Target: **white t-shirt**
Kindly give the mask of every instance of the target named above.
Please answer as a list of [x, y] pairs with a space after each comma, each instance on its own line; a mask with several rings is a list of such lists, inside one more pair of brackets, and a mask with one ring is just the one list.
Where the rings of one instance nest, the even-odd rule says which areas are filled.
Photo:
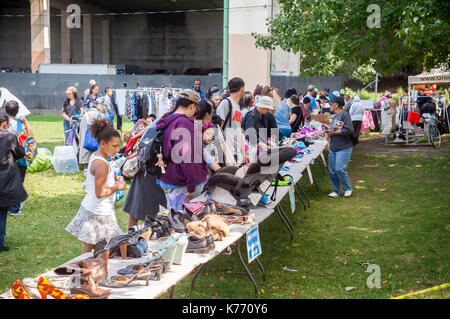
[[17, 120], [10, 119], [9, 122], [10, 127], [9, 130], [10, 133], [16, 135], [14, 136], [18, 136], [18, 133]]
[[242, 130], [241, 126], [242, 122], [242, 116], [239, 104], [238, 104], [230, 97], [222, 100], [218, 106], [216, 112], [219, 117], [224, 121], [225, 121], [229, 112], [229, 103], [227, 100], [231, 101], [232, 108], [231, 115], [230, 119], [224, 128], [224, 135], [232, 149], [231, 150], [235, 156], [236, 155], [241, 156], [241, 146]]
[[97, 198], [95, 191], [95, 177], [91, 174], [90, 170], [93, 160], [101, 160], [107, 163], [109, 170], [106, 182], [106, 187], [111, 187], [115, 185], [114, 171], [109, 163], [105, 159], [97, 155], [93, 154], [90, 158], [86, 176], [86, 191], [87, 193], [80, 205], [90, 212], [97, 215], [115, 215], [114, 206], [116, 194], [114, 191], [110, 196], [102, 198]]

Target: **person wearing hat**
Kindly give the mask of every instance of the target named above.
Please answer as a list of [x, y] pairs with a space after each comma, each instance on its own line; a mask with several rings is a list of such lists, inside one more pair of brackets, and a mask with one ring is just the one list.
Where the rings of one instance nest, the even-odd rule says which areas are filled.
[[345, 102], [342, 97], [336, 97], [330, 101], [331, 111], [335, 113], [329, 129], [327, 133], [329, 140], [329, 176], [333, 190], [328, 196], [331, 197], [340, 197], [340, 186], [345, 190], [345, 197], [351, 196], [352, 192], [352, 188], [349, 177], [346, 170], [348, 163], [350, 159], [353, 147], [353, 127], [350, 115], [345, 111], [343, 109]]
[[96, 85], [96, 81], [93, 79], [89, 81], [89, 88], [84, 91], [83, 103], [84, 102], [86, 101], [86, 97], [91, 93], [92, 88]]
[[363, 118], [364, 113], [364, 109], [361, 103], [360, 102], [360, 97], [358, 96], [354, 96], [353, 101], [353, 102], [350, 107], [349, 113], [352, 121], [354, 132], [355, 139], [355, 143], [358, 143], [358, 141], [361, 129]]
[[170, 209], [169, 195], [172, 193], [184, 193], [186, 202], [199, 194], [200, 194], [207, 179], [208, 169], [206, 164], [203, 160], [203, 147], [202, 143], [194, 143], [196, 134], [201, 135], [201, 131], [195, 134], [194, 118], [200, 98], [196, 92], [190, 89], [186, 89], [178, 93], [177, 101], [173, 111], [165, 114], [160, 118], [156, 124], [156, 128], [164, 131], [162, 153], [166, 165], [165, 172], [159, 176], [157, 182], [163, 190], [166, 196], [168, 209]]
[[268, 129], [270, 125], [268, 118], [264, 116], [268, 114], [274, 109], [274, 103], [271, 97], [267, 96], [261, 96], [254, 108], [247, 113], [243, 124], [243, 128], [245, 133], [247, 145], [249, 146], [249, 156], [252, 163], [256, 162], [258, 151], [259, 149], [266, 150], [271, 146], [270, 137], [268, 134]]
[[84, 107], [83, 102], [79, 99], [77, 93], [77, 89], [73, 86], [71, 86], [66, 89], [65, 93], [67, 97], [62, 107], [62, 116], [64, 120], [63, 124], [65, 137], [65, 142], [66, 144], [69, 133], [71, 129], [71, 124], [80, 120], [84, 113]]

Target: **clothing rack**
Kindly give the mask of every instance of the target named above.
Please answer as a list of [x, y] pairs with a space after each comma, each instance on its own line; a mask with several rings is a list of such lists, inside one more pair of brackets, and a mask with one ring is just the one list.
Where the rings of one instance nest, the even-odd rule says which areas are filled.
[[[112, 89], [115, 93], [116, 101], [122, 111], [120, 115], [127, 115], [129, 119], [134, 122], [142, 116], [142, 112], [139, 111], [143, 103], [140, 99], [145, 93], [145, 100], [147, 107], [147, 115], [154, 113], [158, 117], [164, 114], [168, 109], [167, 101], [161, 99], [160, 95], [172, 91], [174, 96], [183, 89], [179, 88], [163, 87], [139, 87], [134, 89], [128, 88]], [[135, 93], [142, 93], [140, 98], [136, 96]], [[137, 102], [139, 107], [135, 108], [136, 104]], [[160, 110], [161, 106], [163, 110]]]

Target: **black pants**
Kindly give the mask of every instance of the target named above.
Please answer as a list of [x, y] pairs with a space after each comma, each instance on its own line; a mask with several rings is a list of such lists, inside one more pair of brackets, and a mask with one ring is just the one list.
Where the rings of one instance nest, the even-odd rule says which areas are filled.
[[354, 134], [356, 142], [358, 142], [359, 137], [361, 129], [362, 123], [362, 121], [352, 121], [353, 126], [354, 130]]
[[375, 126], [375, 130], [373, 131], [377, 132], [380, 131], [381, 123], [381, 110], [373, 110], [371, 111], [373, 120]]

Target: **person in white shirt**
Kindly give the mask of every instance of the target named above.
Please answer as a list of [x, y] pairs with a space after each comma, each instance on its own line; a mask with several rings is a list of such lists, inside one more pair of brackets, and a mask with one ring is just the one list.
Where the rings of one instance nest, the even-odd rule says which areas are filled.
[[94, 120], [90, 127], [92, 134], [97, 140], [99, 144], [99, 148], [90, 158], [87, 171], [86, 184], [86, 195], [77, 214], [66, 228], [67, 231], [83, 242], [83, 246], [82, 253], [90, 252], [99, 241], [103, 239], [108, 241], [114, 237], [123, 233], [118, 224], [115, 214], [114, 207], [116, 190], [126, 190], [126, 182], [122, 181], [115, 177], [114, 170], [107, 160], [108, 156], [112, 158], [116, 155], [119, 150], [120, 144], [120, 134], [112, 127], [110, 122], [104, 118]]
[[364, 109], [360, 102], [360, 97], [358, 96], [354, 96], [353, 101], [353, 102], [350, 107], [349, 112], [352, 122], [354, 130], [355, 140], [357, 144], [359, 142], [358, 141], [361, 129], [362, 121], [363, 121]]

